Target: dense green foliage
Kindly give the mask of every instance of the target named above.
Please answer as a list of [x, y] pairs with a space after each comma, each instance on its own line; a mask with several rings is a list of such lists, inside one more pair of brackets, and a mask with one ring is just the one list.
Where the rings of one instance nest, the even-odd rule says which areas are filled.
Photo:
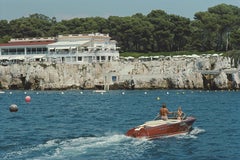
[[68, 34], [91, 33], [95, 32], [104, 33], [109, 33], [112, 38], [116, 40], [122, 52], [140, 52], [144, 53], [153, 52], [168, 52], [191, 51], [205, 52], [208, 51], [217, 51], [240, 50], [240, 8], [232, 5], [221, 4], [210, 8], [209, 7], [208, 11], [195, 13], [194, 20], [175, 15], [170, 15], [161, 10], [152, 10], [149, 14], [145, 15], [138, 13], [134, 15], [125, 17], [111, 16], [107, 18], [96, 17], [78, 18], [57, 22], [56, 17], [50, 18], [41, 14], [35, 14], [10, 21], [4, 20], [0, 20], [0, 43], [6, 42], [11, 38], [34, 37], [46, 37], [55, 36], [61, 34]]

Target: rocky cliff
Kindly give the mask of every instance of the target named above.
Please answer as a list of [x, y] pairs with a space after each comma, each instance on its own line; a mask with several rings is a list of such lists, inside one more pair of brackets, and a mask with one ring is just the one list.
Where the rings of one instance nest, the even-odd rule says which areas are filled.
[[61, 89], [92, 89], [104, 86], [110, 86], [110, 89], [154, 89], [158, 88], [175, 89], [238, 89], [240, 82], [238, 69], [232, 67], [230, 58], [217, 55], [211, 56], [208, 55], [204, 56], [188, 56], [162, 57], [155, 59], [140, 59], [142, 60], [137, 59], [130, 61], [122, 60], [117, 62], [82, 64], [63, 64], [41, 63], [31, 63], [13, 64], [6, 66], [0, 66], [0, 87], [3, 89], [29, 89], [38, 90]]

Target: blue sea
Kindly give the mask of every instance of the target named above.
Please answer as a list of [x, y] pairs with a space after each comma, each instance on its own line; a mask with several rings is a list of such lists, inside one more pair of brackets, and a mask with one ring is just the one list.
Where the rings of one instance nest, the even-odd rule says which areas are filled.
[[[67, 91], [6, 91], [0, 95], [0, 159], [3, 160], [110, 160], [222, 160], [239, 159], [240, 155], [240, 91], [234, 91], [173, 90], [141, 90], [125, 91], [123, 90], [111, 91], [101, 94], [88, 90], [71, 90]], [[155, 118], [160, 108], [162, 103], [166, 103], [170, 111], [176, 111], [178, 106], [182, 106], [183, 111], [189, 115], [195, 116], [198, 120], [193, 124], [193, 129], [189, 134], [162, 138], [153, 140], [129, 138], [124, 135], [128, 129]], [[9, 106], [15, 103], [18, 107], [18, 112], [9, 112]], [[25, 96], [30, 96], [31, 100], [29, 103], [25, 102]]]

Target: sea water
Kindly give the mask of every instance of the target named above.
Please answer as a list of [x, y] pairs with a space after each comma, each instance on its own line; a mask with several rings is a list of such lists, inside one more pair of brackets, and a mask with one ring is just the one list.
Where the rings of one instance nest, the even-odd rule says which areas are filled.
[[[143, 90], [125, 91], [121, 90], [102, 93], [95, 93], [91, 91], [84, 91], [75, 90], [73, 91], [5, 91], [5, 93], [0, 95], [0, 159], [5, 160], [67, 160], [143, 160], [176, 160], [206, 160], [239, 159], [240, 154], [239, 150], [240, 146], [240, 92], [236, 91], [211, 91], [189, 90]], [[162, 138], [153, 140], [129, 138], [124, 135], [128, 129], [153, 119], [158, 113], [162, 103], [166, 103], [170, 111], [176, 111], [178, 106], [182, 106], [184, 113], [197, 117], [190, 134]], [[19, 108], [18, 112], [9, 112], [9, 105], [16, 104]], [[30, 96], [31, 100], [29, 103], [25, 102], [25, 96]]]

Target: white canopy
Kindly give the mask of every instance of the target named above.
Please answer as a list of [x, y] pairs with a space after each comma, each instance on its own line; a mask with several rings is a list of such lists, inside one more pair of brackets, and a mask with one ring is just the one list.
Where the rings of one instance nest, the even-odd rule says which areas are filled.
[[48, 47], [51, 49], [65, 49], [76, 48], [78, 46], [84, 45], [86, 43], [90, 41], [59, 41], [61, 42], [51, 43], [53, 44], [48, 44]]

